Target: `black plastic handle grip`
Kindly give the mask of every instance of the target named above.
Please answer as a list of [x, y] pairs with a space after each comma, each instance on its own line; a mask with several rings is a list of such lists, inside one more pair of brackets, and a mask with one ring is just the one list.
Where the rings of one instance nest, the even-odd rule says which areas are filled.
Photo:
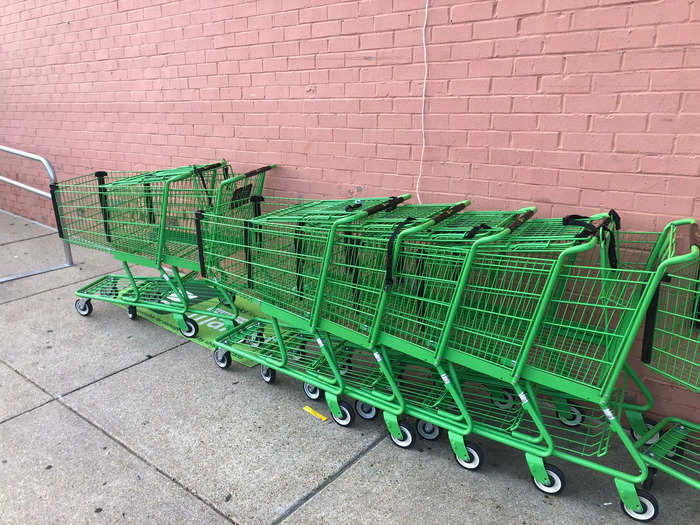
[[395, 244], [399, 234], [406, 226], [415, 220], [413, 217], [407, 217], [404, 221], [400, 222], [395, 228], [389, 240], [387, 247], [385, 282], [385, 291], [388, 293], [391, 289], [393, 285], [393, 257], [395, 248]]
[[362, 206], [362, 204], [361, 202], [357, 202], [351, 205], [347, 205], [345, 208], [345, 211], [348, 212], [354, 211]]
[[535, 210], [528, 210], [517, 217], [514, 221], [510, 223], [507, 227], [512, 232], [514, 231], [533, 216], [535, 215]]
[[573, 226], [578, 226], [583, 228], [591, 235], [596, 235], [598, 230], [594, 225], [584, 220], [589, 218], [586, 216], [577, 215], [576, 214], [565, 216], [562, 220], [562, 224], [566, 226], [568, 225]]
[[273, 165], [266, 165], [268, 166], [261, 167], [250, 171], [245, 173], [244, 174], [245, 177], [250, 177], [258, 174], [263, 173], [272, 169], [276, 166]]
[[436, 224], [437, 224], [454, 215], [466, 208], [466, 203], [460, 203], [456, 205], [435, 215], [430, 219]]
[[63, 232], [58, 203], [56, 195], [57, 183], [50, 183], [50, 192], [54, 214], [56, 222], [59, 238], [63, 238]]
[[608, 213], [610, 217], [614, 223], [617, 230], [620, 230], [621, 226], [621, 218], [619, 214], [614, 209], [610, 209]]
[[366, 210], [368, 216], [375, 214], [379, 212], [387, 209], [394, 208], [399, 204], [405, 201], [407, 199], [403, 197], [390, 197], [390, 200], [378, 204]]
[[221, 167], [222, 163], [223, 162], [217, 162], [210, 164], [206, 165], [197, 167], [194, 168], [194, 171], [198, 174], [202, 173], [201, 172], [210, 170], [219, 167]]
[[202, 235], [201, 225], [201, 221], [203, 217], [203, 211], [198, 209], [195, 213], [195, 222], [196, 238], [198, 250], [199, 263], [200, 269], [200, 274], [206, 278], [206, 268], [204, 260], [204, 255]]

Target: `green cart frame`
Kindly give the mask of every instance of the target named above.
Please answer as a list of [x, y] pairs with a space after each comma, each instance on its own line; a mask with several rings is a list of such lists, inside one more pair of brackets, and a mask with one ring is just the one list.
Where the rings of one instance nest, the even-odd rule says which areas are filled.
[[[197, 324], [187, 313], [214, 315], [229, 323], [237, 316], [235, 310], [233, 317], [218, 311], [201, 311], [190, 301], [187, 291], [188, 283], [196, 278], [200, 266], [195, 211], [209, 209], [219, 204], [213, 200], [226, 198], [228, 213], [240, 213], [249, 208], [252, 200], [261, 193], [266, 172], [275, 166], [267, 166], [239, 175], [233, 174], [226, 160], [208, 165], [190, 166], [152, 172], [100, 172], [52, 184], [51, 193], [60, 237], [71, 243], [108, 252], [122, 263], [125, 275], [108, 274], [76, 291], [76, 309], [83, 317], [92, 314], [92, 299], [125, 305], [130, 318], [136, 319], [138, 308], [143, 307], [162, 312], [171, 312], [184, 336], [193, 338], [198, 332]], [[134, 276], [128, 264], [135, 264], [156, 269], [159, 276], [150, 277]], [[235, 307], [232, 298], [218, 288], [221, 303]], [[225, 192], [218, 190], [223, 184]], [[181, 275], [181, 269], [189, 272]]]

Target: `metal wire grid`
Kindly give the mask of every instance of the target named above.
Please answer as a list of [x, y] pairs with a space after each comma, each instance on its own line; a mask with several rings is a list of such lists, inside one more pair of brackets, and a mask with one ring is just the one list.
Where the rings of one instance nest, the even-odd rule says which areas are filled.
[[[386, 285], [388, 248], [398, 226], [409, 217], [415, 220], [404, 225], [406, 229], [450, 208], [444, 205], [404, 205], [389, 213], [380, 213], [365, 220], [345, 225], [335, 235], [320, 312], [319, 316], [367, 337], [378, 313], [379, 299]], [[467, 230], [452, 227], [453, 222], [467, 224], [463, 211], [422, 232], [414, 232], [399, 248], [399, 261], [394, 281], [397, 286], [388, 297], [386, 311], [395, 317], [405, 312], [410, 321], [402, 317], [395, 320], [403, 325], [417, 321], [415, 328], [423, 338], [419, 313], [434, 300], [444, 305], [445, 300], [439, 298], [458, 276], [453, 271], [463, 259], [471, 241], [462, 239], [458, 248], [452, 239], [439, 239], [434, 235], [439, 231], [460, 231], [462, 236]], [[490, 219], [499, 225], [511, 211], [480, 215], [479, 224]], [[409, 332], [399, 327], [394, 331], [410, 338]], [[441, 275], [444, 271], [450, 273], [451, 282]], [[407, 289], [419, 294], [407, 298]], [[476, 214], [469, 214], [470, 220], [476, 223]], [[405, 308], [395, 311], [396, 307], [403, 304]], [[382, 317], [382, 328], [388, 326]], [[420, 296], [426, 290], [429, 297]]]
[[660, 439], [654, 443], [643, 447], [643, 453], [654, 458], [661, 463], [661, 467], [675, 473], [679, 473], [695, 480], [700, 480], [700, 426], [673, 418], [668, 418], [665, 423], [661, 421]]
[[515, 253], [481, 252], [475, 256], [447, 343], [448, 349], [485, 359], [508, 368], [512, 367], [523, 345], [525, 335], [534, 321], [536, 312], [552, 270], [555, 260]]
[[[647, 366], [662, 375], [671, 379], [692, 391], [700, 392], [700, 265], [697, 261], [675, 269], [668, 277], [668, 281], [659, 283], [658, 299], [653, 336]], [[654, 322], [653, 318], [648, 318], [646, 322]]]
[[281, 223], [260, 224], [232, 217], [205, 215], [203, 222], [203, 248], [208, 276], [224, 287], [234, 292], [281, 307], [294, 314], [305, 318], [309, 317], [316, 292], [328, 235], [327, 229]]
[[[514, 403], [503, 388], [504, 384], [472, 371], [459, 367], [457, 373], [466, 407], [471, 418], [476, 422], [500, 431], [509, 431], [517, 427], [522, 417], [522, 408], [520, 403]], [[447, 413], [456, 418], [462, 418], [460, 411], [453, 398], [448, 392], [442, 379], [435, 369], [423, 362], [403, 355], [396, 351], [388, 350], [388, 352], [401, 394], [407, 405], [437, 413]]]
[[113, 275], [107, 275], [85, 287], [80, 290], [81, 295], [90, 296], [94, 298], [108, 299], [119, 299], [123, 301], [135, 300], [138, 292], [139, 302], [146, 303], [150, 303], [154, 305], [163, 304], [180, 303], [179, 298], [173, 293], [173, 289], [164, 280], [157, 278], [134, 278], [138, 289], [134, 289], [129, 278], [125, 276]]
[[567, 275], [560, 294], [552, 299], [545, 310], [544, 317], [528, 357], [528, 366], [547, 371], [561, 377], [587, 386], [600, 388], [604, 386], [611, 370], [628, 338], [634, 337], [634, 333], [629, 333], [630, 324], [639, 308], [642, 296], [653, 276], [653, 272], [624, 270], [572, 265], [565, 265]]
[[[115, 172], [97, 175], [87, 175], [59, 183], [54, 190], [64, 238], [70, 242], [105, 251], [119, 251], [153, 259], [160, 255], [178, 257], [194, 262], [197, 257], [194, 218], [195, 210], [211, 208], [217, 185], [230, 173], [225, 162], [217, 165], [197, 168], [193, 166], [155, 172]], [[165, 186], [170, 180], [170, 187], [165, 208], [163, 203]], [[162, 225], [164, 238], [159, 237]]]
[[[582, 417], [577, 423], [568, 425], [563, 422], [563, 414], [558, 414], [553, 397], [562, 394], [552, 393], [538, 393], [537, 400], [543, 422], [554, 443], [556, 450], [563, 451], [583, 457], [602, 457], [607, 453], [611, 435], [611, 428], [607, 419], [599, 406], [592, 403], [568, 398], [564, 402], [574, 414], [578, 412]], [[529, 415], [525, 415], [518, 430], [534, 433], [538, 430]], [[611, 400], [610, 405], [619, 416], [622, 391], [616, 390]]]

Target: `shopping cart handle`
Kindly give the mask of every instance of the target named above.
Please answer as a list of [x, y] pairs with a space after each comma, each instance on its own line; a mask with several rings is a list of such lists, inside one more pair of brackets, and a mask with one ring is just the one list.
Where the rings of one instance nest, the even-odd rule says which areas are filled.
[[213, 169], [222, 165], [222, 162], [217, 162], [215, 163], [214, 163], [202, 166], [194, 167], [194, 171], [198, 174], [203, 171], [208, 171]]
[[533, 216], [535, 215], [536, 211], [531, 209], [523, 213], [519, 216], [511, 223], [506, 227], [512, 232], [519, 227]]
[[465, 233], [464, 238], [467, 239], [471, 239], [473, 238], [479, 233], [483, 230], [488, 230], [492, 228], [489, 225], [485, 223], [481, 223], [480, 225], [475, 226], [467, 232]]
[[395, 228], [388, 242], [387, 249], [386, 262], [385, 281], [384, 286], [387, 293], [391, 291], [394, 283], [393, 278], [393, 264], [395, 245], [397, 239], [401, 231], [412, 222], [416, 219], [412, 217], [407, 217], [404, 221], [400, 222]]
[[203, 217], [203, 211], [198, 209], [195, 213], [195, 223], [196, 239], [198, 250], [198, 260], [200, 268], [200, 273], [203, 277], [207, 278], [204, 256], [202, 233], [201, 225], [201, 221]]
[[431, 218], [431, 219], [435, 225], [454, 215], [466, 208], [467, 204], [466, 202], [461, 202], [437, 214]]
[[581, 227], [587, 231], [591, 235], [596, 235], [598, 230], [595, 226], [590, 223], [585, 221], [584, 219], [589, 219], [589, 217], [580, 215], [573, 214], [566, 216], [562, 219], [562, 224], [565, 226], [577, 226]]
[[243, 174], [245, 178], [246, 177], [249, 177], [262, 173], [266, 172], [276, 167], [275, 163], [274, 165], [269, 165], [258, 168], [250, 171]]
[[399, 204], [410, 198], [410, 194], [406, 194], [398, 197], [391, 196], [389, 200], [382, 203], [376, 205], [366, 210], [367, 216], [372, 215], [384, 210], [392, 210]]
[[620, 230], [621, 226], [621, 218], [619, 214], [614, 209], [610, 209], [608, 213], [610, 218], [611, 218], [614, 223], [617, 230]]

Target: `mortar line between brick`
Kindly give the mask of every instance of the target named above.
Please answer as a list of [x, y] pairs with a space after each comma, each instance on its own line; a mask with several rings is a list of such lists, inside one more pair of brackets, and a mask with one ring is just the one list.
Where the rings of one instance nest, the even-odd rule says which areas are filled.
[[[74, 285], [78, 283], [96, 278], [105, 275], [104, 271], [100, 272], [100, 273], [85, 277], [73, 282], [67, 283], [54, 287], [28, 294], [28, 295], [12, 299], [2, 302], [0, 302], [0, 306], [8, 304], [35, 296], [40, 294], [57, 290], [70, 286]], [[121, 267], [106, 271], [106, 273], [113, 273], [119, 271]]]
[[57, 399], [57, 402], [109, 438], [135, 457], [175, 484], [230, 523], [234, 525], [239, 525], [239, 524], [217, 508], [214, 504], [206, 500], [191, 489], [153, 463], [142, 456], [130, 447], [124, 442], [67, 404], [61, 399]]
[[379, 444], [382, 440], [386, 439], [386, 435], [380, 435], [364, 449], [360, 451], [341, 466], [341, 468], [333, 474], [325, 479], [305, 495], [300, 498], [279, 516], [271, 522], [271, 525], [276, 525], [284, 521], [300, 508], [341, 476], [345, 472]]

